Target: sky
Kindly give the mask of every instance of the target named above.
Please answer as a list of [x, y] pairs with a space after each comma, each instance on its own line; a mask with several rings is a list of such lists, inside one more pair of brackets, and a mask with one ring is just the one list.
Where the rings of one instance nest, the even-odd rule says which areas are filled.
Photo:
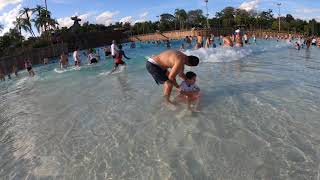
[[[174, 13], [175, 8], [182, 8], [186, 10], [201, 9], [206, 13], [206, 8], [204, 0], [47, 0], [48, 8], [52, 13], [52, 16], [57, 19], [61, 27], [70, 27], [74, 22], [69, 18], [72, 16], [77, 15], [82, 19], [81, 23], [88, 22], [109, 25], [110, 23], [119, 22], [128, 22], [132, 23], [150, 20], [154, 21], [158, 20], [158, 16], [163, 13]], [[285, 14], [289, 13], [298, 18], [309, 20], [313, 18], [317, 19], [320, 23], [320, 0], [209, 0], [208, 4], [209, 16], [212, 17], [219, 11], [228, 6], [250, 10], [255, 9], [259, 11], [273, 9], [274, 14], [278, 14], [278, 10], [277, 3], [281, 3], [281, 14]], [[21, 8], [26, 7], [34, 7], [38, 4], [44, 6], [44, 0], [0, 0], [0, 22], [4, 27], [3, 31], [0, 34], [1, 35], [13, 27], [13, 22], [18, 15]]]

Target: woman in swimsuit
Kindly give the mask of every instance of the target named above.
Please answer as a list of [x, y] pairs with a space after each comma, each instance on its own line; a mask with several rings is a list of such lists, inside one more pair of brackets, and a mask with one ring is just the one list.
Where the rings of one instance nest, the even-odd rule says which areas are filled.
[[27, 70], [29, 74], [29, 76], [34, 76], [35, 74], [32, 68], [32, 64], [31, 64], [30, 60], [26, 59], [25, 62], [25, 67]]

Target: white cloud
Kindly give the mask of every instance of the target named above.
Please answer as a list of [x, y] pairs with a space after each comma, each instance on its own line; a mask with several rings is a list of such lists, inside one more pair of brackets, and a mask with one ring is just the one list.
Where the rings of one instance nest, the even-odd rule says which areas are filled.
[[137, 19], [139, 20], [135, 20], [134, 23], [135, 24], [136, 23], [143, 22], [147, 21], [144, 19]]
[[320, 8], [302, 8], [304, 9], [296, 10], [296, 12], [309, 14], [314, 13], [320, 13]]
[[[73, 16], [68, 17], [58, 18], [57, 20], [59, 24], [59, 27], [68, 27], [68, 28], [72, 26], [74, 22], [75, 21], [71, 20], [71, 17]], [[72, 16], [78, 15], [77, 16], [82, 20], [78, 23], [82, 24], [88, 21], [90, 17], [91, 18], [93, 14], [94, 13], [92, 13], [88, 12], [90, 13], [87, 13], [79, 15], [78, 14], [77, 12], [75, 15]]]
[[145, 12], [141, 14], [140, 13], [140, 18], [144, 19], [149, 13], [150, 12]]
[[132, 23], [133, 21], [133, 20], [132, 16], [126, 16], [128, 17], [123, 17], [122, 20], [121, 18], [119, 22], [125, 23], [129, 22], [127, 23]]
[[13, 22], [17, 19], [16, 18], [19, 14], [19, 12], [22, 6], [20, 3], [19, 5], [18, 5], [13, 9], [9, 11], [4, 13], [0, 16], [0, 20], [1, 24], [3, 24], [4, 27], [1, 33], [0, 34], [1, 35], [2, 35], [7, 32], [9, 31], [9, 29], [14, 27], [14, 26]]
[[254, 0], [252, 1], [247, 2], [249, 1], [247, 1], [242, 3], [239, 7], [241, 9], [245, 9], [243, 10], [249, 11], [257, 8], [260, 2], [260, 0]]
[[0, 10], [1, 10], [5, 7], [10, 4], [16, 4], [21, 3], [22, 0], [0, 0]]
[[114, 22], [113, 17], [118, 14], [119, 14], [119, 11], [112, 12], [108, 11], [106, 11], [102, 13], [96, 17], [96, 23], [99, 24], [109, 25]]

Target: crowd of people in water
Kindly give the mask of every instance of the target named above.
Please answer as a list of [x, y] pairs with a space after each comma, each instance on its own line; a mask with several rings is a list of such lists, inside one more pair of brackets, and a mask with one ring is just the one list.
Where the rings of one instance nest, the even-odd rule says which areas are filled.
[[[171, 48], [170, 40], [166, 40], [162, 42], [169, 49], [157, 55], [149, 58], [146, 63], [146, 69], [158, 85], [163, 83], [163, 94], [167, 103], [173, 105], [177, 102], [186, 102], [190, 111], [197, 111], [196, 106], [200, 96], [200, 89], [196, 84], [196, 73], [190, 71], [186, 73], [184, 71], [184, 66], [197, 66], [199, 63], [199, 58], [195, 56], [187, 56], [182, 52], [187, 48], [192, 48], [196, 49], [205, 48], [215, 48], [219, 45], [225, 47], [243, 47], [244, 45], [257, 44], [257, 39], [255, 34], [243, 33], [238, 29], [231, 35], [225, 35], [217, 37], [217, 38], [213, 35], [203, 37], [200, 33], [197, 37], [186, 36], [178, 51]], [[318, 46], [320, 49], [320, 39], [315, 37], [303, 37], [301, 36], [295, 37], [290, 35], [272, 37], [274, 36], [265, 35], [264, 40], [275, 39], [278, 41], [285, 40], [293, 44], [296, 49], [309, 48], [312, 46]], [[115, 65], [110, 73], [112, 73], [117, 70], [119, 66], [125, 66], [126, 64], [123, 60], [123, 58], [130, 59], [124, 52], [122, 45], [113, 40], [111, 46], [105, 47], [104, 52], [105, 56], [111, 56]], [[91, 48], [83, 52], [87, 59], [87, 64], [93, 64], [98, 63], [100, 60], [99, 49]], [[80, 69], [83, 63], [81, 59], [81, 55], [78, 47], [75, 47], [74, 51], [72, 54], [75, 69]], [[60, 57], [59, 64], [59, 68], [63, 70], [70, 66], [68, 55], [68, 52], [63, 52]], [[29, 76], [35, 76], [35, 72], [32, 68], [32, 62], [27, 58], [24, 62], [25, 69], [28, 71]], [[174, 87], [178, 90], [179, 94], [173, 102], [170, 97], [173, 87]], [[0, 80], [5, 82], [5, 75], [2, 69], [0, 67]], [[12, 72], [18, 77], [18, 69], [15, 64], [12, 68]], [[181, 84], [178, 84], [176, 78], [178, 76], [183, 80]], [[131, 42], [130, 47], [132, 49], [136, 48], [135, 42]], [[161, 45], [161, 41], [153, 41], [150, 43]], [[44, 64], [48, 64], [49, 59], [45, 58], [43, 62]], [[11, 73], [7, 73], [9, 79], [11, 79]], [[196, 42], [194, 48], [192, 43], [195, 39]]]

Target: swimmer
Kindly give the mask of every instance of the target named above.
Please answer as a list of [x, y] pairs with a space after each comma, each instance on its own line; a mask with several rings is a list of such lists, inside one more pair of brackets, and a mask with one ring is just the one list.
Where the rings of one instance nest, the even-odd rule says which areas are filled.
[[233, 43], [229, 36], [226, 35], [226, 33], [223, 37], [223, 46], [226, 47], [233, 47]]
[[67, 55], [63, 52], [60, 57], [60, 63], [59, 61], [60, 65], [60, 68], [63, 69], [68, 67], [69, 66], [68, 59]]
[[117, 48], [119, 48], [115, 56], [114, 62], [115, 64], [113, 69], [110, 73], [110, 74], [117, 70], [119, 65], [126, 65], [126, 64], [123, 60], [122, 62], [122, 57], [125, 57], [127, 59], [131, 59], [127, 57], [122, 49], [122, 45], [118, 45], [120, 46]]
[[74, 53], [73, 51], [73, 56], [74, 62], [76, 67], [80, 67], [81, 63], [81, 62], [78, 50], [80, 49], [77, 47], [76, 46]]
[[[177, 83], [176, 78], [177, 75], [184, 80], [186, 79], [186, 75], [184, 73], [184, 65], [193, 66], [197, 66], [199, 63], [199, 58], [194, 56], [188, 56], [183, 53], [179, 51], [173, 50], [168, 50], [159, 54], [148, 59], [146, 63], [146, 68], [153, 78], [158, 85], [160, 84], [164, 84], [163, 89], [163, 94], [166, 102], [170, 104], [173, 104], [170, 98], [173, 86], [179, 89], [181, 86]], [[172, 69], [169, 72], [168, 69]]]
[[[188, 109], [193, 112], [198, 112], [198, 111], [195, 106], [198, 104], [200, 96], [200, 88], [195, 84], [197, 75], [193, 72], [190, 71], [186, 73], [186, 77], [185, 81], [182, 82], [180, 86], [180, 93], [177, 98], [180, 101], [187, 101], [188, 105]], [[194, 105], [194, 107], [191, 106]]]
[[89, 64], [98, 63], [98, 61], [96, 55], [94, 54], [92, 49], [90, 48], [88, 51], [89, 55], [88, 53], [88, 62]]
[[26, 59], [25, 62], [25, 67], [27, 70], [29, 74], [29, 76], [33, 77], [35, 74], [32, 68], [32, 64], [31, 64], [30, 60]]

